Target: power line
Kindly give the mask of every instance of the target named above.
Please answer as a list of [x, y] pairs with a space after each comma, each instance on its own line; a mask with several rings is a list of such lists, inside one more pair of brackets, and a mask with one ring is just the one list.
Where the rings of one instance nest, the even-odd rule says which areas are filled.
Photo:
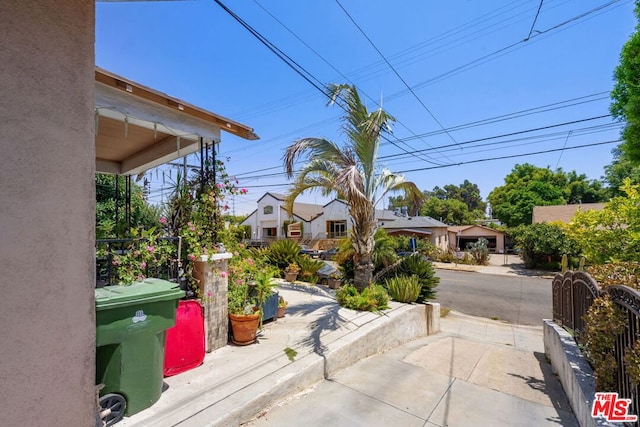
[[399, 171], [395, 173], [406, 173], [429, 170], [475, 163], [513, 158], [556, 152], [564, 150], [571, 150], [609, 144], [622, 142], [621, 138], [616, 140], [613, 140], [570, 147], [566, 147], [541, 151], [518, 154], [473, 160], [446, 165], [412, 169]]
[[[219, 0], [214, 0], [216, 4], [217, 4], [253, 35], [281, 60], [331, 101], [330, 95], [320, 86], [323, 83], [307, 70], [283, 52], [265, 37], [227, 7]], [[403, 151], [408, 152], [407, 150], [401, 147], [393, 141], [388, 138], [383, 134], [379, 136]], [[339, 103], [336, 103], [337, 105], [348, 113], [347, 108]], [[426, 160], [428, 162], [434, 164], [434, 162]], [[315, 80], [319, 85], [312, 81]]]
[[[607, 94], [607, 90], [595, 93], [565, 100], [539, 106], [501, 115], [475, 121], [453, 126], [448, 129], [450, 131], [466, 129], [479, 126], [496, 123], [526, 116], [560, 109], [608, 98], [607, 96], [590, 100], [587, 98], [592, 98]], [[281, 165], [234, 174], [235, 176], [245, 178], [245, 175], [261, 171], [265, 171], [279, 169]], [[442, 133], [440, 130], [422, 134], [420, 136], [433, 136]], [[380, 159], [401, 155], [398, 154], [390, 156], [381, 156]], [[407, 137], [399, 140], [404, 140], [411, 139], [411, 137]]]
[[[354, 86], [356, 86], [354, 82], [312, 47], [287, 26], [256, 0], [252, 0], [279, 24], [284, 28], [292, 35], [326, 64], [339, 74], [344, 79]], [[362, 93], [371, 101], [379, 107], [382, 108], [380, 104], [366, 92], [360, 88], [357, 89]], [[397, 118], [395, 123], [397, 123], [406, 129], [415, 136], [416, 134], [401, 121]], [[434, 162], [428, 159], [422, 159], [433, 164]], [[404, 144], [411, 149], [414, 148], [406, 144]], [[429, 145], [426, 141], [422, 141], [426, 144]], [[396, 137], [394, 140], [399, 141]]]
[[449, 137], [454, 143], [456, 142], [455, 138], [448, 132], [437, 118], [418, 96], [396, 69], [388, 60], [368, 36], [344, 7], [339, 0], [335, 0], [339, 6], [355, 26], [386, 63], [419, 103], [429, 114], [438, 125]]
[[[488, 140], [495, 139], [527, 133], [543, 130], [559, 127], [566, 126], [572, 124], [580, 123], [588, 121], [596, 120], [612, 116], [608, 114], [606, 115], [596, 116], [583, 119], [566, 122], [535, 128], [528, 129], [520, 131], [507, 133], [494, 136], [486, 137], [467, 141], [460, 143], [456, 143], [457, 146], [462, 145], [466, 145], [471, 144], [476, 142], [480, 142]], [[398, 157], [402, 155], [389, 155], [385, 156], [381, 156], [380, 159]], [[436, 148], [446, 148], [454, 146], [450, 144], [446, 145], [439, 146]]]
[[525, 40], [526, 42], [530, 38], [536, 23], [541, 9], [543, 4], [543, 1], [545, 0], [540, 0], [540, 3], [535, 16], [529, 32]]

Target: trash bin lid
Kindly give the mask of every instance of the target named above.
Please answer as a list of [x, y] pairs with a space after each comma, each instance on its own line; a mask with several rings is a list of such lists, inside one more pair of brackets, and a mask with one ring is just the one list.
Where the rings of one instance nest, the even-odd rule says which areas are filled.
[[162, 279], [149, 278], [141, 282], [136, 282], [131, 285], [117, 285], [100, 288], [95, 289], [95, 304], [96, 310], [102, 310], [143, 303], [149, 303], [179, 299], [185, 296], [185, 292], [179, 289], [179, 285]]

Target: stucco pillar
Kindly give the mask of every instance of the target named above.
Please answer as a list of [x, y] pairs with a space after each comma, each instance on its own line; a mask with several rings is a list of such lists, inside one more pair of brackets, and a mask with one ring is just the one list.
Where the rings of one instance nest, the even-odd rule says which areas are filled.
[[94, 176], [95, 166], [94, 131], [94, 0], [1, 0], [0, 6], [0, 150], [0, 329], [0, 401], [3, 409], [0, 424], [10, 426], [62, 425], [75, 426], [93, 426], [95, 402], [94, 228], [95, 214]]

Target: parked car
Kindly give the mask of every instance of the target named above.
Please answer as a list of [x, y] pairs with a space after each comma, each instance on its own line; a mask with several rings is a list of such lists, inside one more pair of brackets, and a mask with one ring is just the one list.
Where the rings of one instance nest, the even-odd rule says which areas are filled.
[[320, 283], [326, 285], [330, 279], [341, 279], [343, 275], [337, 268], [331, 265], [327, 264], [319, 269], [316, 273], [319, 279]]
[[332, 248], [325, 251], [320, 252], [319, 257], [323, 260], [333, 260], [339, 250], [336, 248]]
[[319, 252], [315, 249], [312, 248], [305, 245], [301, 245], [300, 253], [303, 254], [305, 254], [311, 256], [312, 258], [316, 258], [319, 256]]

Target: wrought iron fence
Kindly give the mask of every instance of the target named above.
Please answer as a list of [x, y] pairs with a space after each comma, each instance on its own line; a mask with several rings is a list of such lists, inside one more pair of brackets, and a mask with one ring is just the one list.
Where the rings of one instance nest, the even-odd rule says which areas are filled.
[[[598, 284], [588, 273], [580, 271], [568, 271], [563, 274], [558, 274], [554, 277], [552, 285], [553, 303], [553, 316], [556, 323], [572, 331], [577, 343], [584, 343], [584, 333], [586, 329], [584, 317], [595, 298], [607, 293], [616, 306], [623, 312], [627, 321], [624, 331], [618, 335], [613, 351], [614, 356], [617, 362], [616, 383], [616, 390], [601, 390], [618, 392], [620, 398], [631, 399], [630, 413], [640, 415], [640, 387], [633, 385], [628, 374], [625, 359], [625, 354], [628, 348], [632, 348], [640, 338], [640, 292], [626, 286], [612, 286], [602, 289]], [[631, 425], [640, 425], [640, 421]]]
[[[96, 287], [118, 284], [115, 281], [117, 267], [113, 262], [115, 255], [121, 255], [126, 253], [135, 239], [96, 239]], [[179, 237], [164, 237], [158, 239], [160, 240], [172, 242], [174, 249], [168, 262], [163, 265], [146, 267], [145, 277], [154, 277], [161, 278], [178, 283], [180, 274], [181, 240]], [[143, 241], [146, 239], [137, 239]]]

